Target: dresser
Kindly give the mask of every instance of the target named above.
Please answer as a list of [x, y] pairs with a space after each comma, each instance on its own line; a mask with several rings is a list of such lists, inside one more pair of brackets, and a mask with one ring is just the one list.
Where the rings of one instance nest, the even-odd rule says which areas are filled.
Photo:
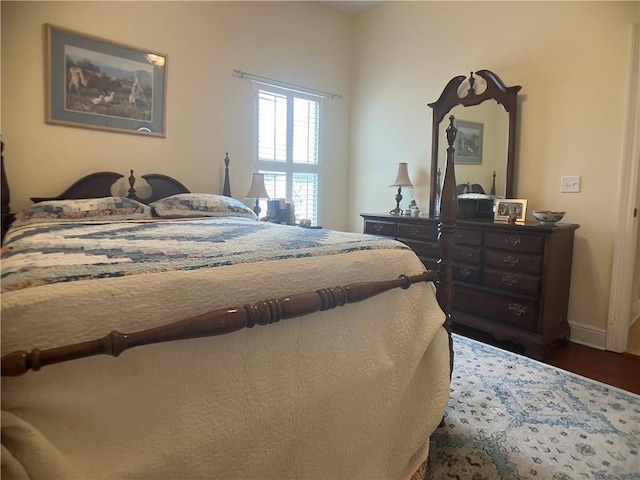
[[[502, 346], [543, 361], [545, 354], [555, 344], [567, 342], [571, 333], [567, 317], [574, 237], [578, 224], [539, 225], [537, 221], [517, 226], [491, 220], [458, 220], [454, 256], [454, 295], [452, 318], [454, 331]], [[435, 218], [402, 216], [363, 213], [364, 233], [392, 238], [407, 244], [429, 269], [437, 269], [439, 260], [438, 229], [439, 220]]]

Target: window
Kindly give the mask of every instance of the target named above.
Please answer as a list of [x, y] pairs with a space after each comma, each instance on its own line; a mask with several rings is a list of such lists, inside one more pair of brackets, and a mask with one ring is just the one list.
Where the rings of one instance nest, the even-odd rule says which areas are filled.
[[[321, 165], [319, 152], [320, 132], [321, 98], [316, 96], [263, 84], [256, 84], [256, 119], [255, 138], [256, 164], [259, 172], [264, 174], [266, 189], [271, 199], [282, 198], [294, 205], [296, 223], [303, 219], [309, 219], [315, 226], [318, 222], [318, 198]], [[261, 209], [266, 212], [266, 200], [261, 200]]]

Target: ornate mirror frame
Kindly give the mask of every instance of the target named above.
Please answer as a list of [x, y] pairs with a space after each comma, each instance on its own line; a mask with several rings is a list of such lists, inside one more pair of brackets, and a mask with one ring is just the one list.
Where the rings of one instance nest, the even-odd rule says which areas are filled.
[[517, 95], [522, 87], [518, 86], [507, 87], [495, 73], [485, 69], [476, 71], [475, 74], [486, 81], [486, 89], [478, 95], [475, 90], [475, 82], [474, 72], [469, 73], [469, 89], [464, 97], [460, 97], [458, 93], [462, 85], [467, 79], [465, 75], [456, 76], [448, 82], [438, 100], [427, 105], [433, 109], [432, 138], [432, 154], [429, 216], [435, 216], [435, 200], [438, 187], [438, 156], [440, 124], [445, 117], [455, 106], [460, 105], [466, 107], [478, 105], [487, 100], [493, 100], [502, 106], [509, 116], [508, 123], [508, 135], [507, 158], [505, 185], [505, 196], [510, 199], [513, 195], [513, 186], [517, 115]]

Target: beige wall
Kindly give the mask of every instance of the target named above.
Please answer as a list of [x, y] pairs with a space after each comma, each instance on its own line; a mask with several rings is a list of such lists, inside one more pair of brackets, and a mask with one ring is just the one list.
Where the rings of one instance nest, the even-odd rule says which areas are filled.
[[[515, 196], [528, 199], [528, 210], [544, 208], [568, 211], [564, 221], [580, 224], [575, 243], [569, 319], [574, 325], [582, 324], [603, 337], [606, 326], [622, 160], [631, 57], [632, 24], [640, 20], [640, 3], [634, 2], [384, 2], [355, 17], [350, 173], [352, 181], [349, 194], [349, 227], [354, 230], [361, 229], [362, 220], [357, 213], [388, 211], [393, 207], [393, 192], [388, 188], [397, 161], [408, 161], [417, 202], [425, 212], [429, 196], [431, 110], [426, 104], [437, 100], [446, 83], [455, 75], [467, 75], [472, 70], [488, 69], [496, 72], [507, 85], [521, 85]], [[559, 193], [561, 175], [581, 175], [583, 188], [579, 194]]]
[[[231, 160], [231, 183], [233, 196], [243, 201], [250, 184], [252, 168], [252, 82], [232, 77], [231, 72], [235, 69], [345, 95], [343, 100], [326, 99], [324, 129], [328, 140], [324, 145], [326, 187], [321, 193], [322, 222], [329, 227], [346, 230], [347, 175], [348, 169], [349, 74], [351, 19], [338, 11], [309, 2], [15, 2], [1, 1], [2, 14], [2, 134], [14, 210], [29, 205], [28, 196], [56, 195], [81, 175], [104, 169], [125, 173], [134, 168], [138, 174], [157, 172], [175, 176], [193, 191], [222, 192], [223, 157], [228, 150]], [[167, 137], [162, 139], [45, 124], [44, 23], [52, 24], [168, 54]]]

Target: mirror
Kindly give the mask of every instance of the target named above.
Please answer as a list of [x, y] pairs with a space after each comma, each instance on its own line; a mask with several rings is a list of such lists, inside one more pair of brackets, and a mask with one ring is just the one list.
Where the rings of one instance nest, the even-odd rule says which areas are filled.
[[[431, 182], [429, 216], [438, 216], [437, 199], [441, 186], [441, 177], [445, 172], [446, 148], [445, 130], [449, 123], [448, 117], [453, 114], [458, 132], [456, 140], [455, 174], [457, 183], [460, 187], [458, 193], [483, 193], [501, 198], [513, 198], [513, 187], [517, 109], [517, 95], [522, 86], [506, 87], [496, 74], [488, 70], [481, 70], [476, 72], [471, 72], [469, 78], [465, 76], [457, 76], [450, 80], [437, 101], [429, 104], [433, 110]], [[445, 146], [439, 150], [439, 145]]]

